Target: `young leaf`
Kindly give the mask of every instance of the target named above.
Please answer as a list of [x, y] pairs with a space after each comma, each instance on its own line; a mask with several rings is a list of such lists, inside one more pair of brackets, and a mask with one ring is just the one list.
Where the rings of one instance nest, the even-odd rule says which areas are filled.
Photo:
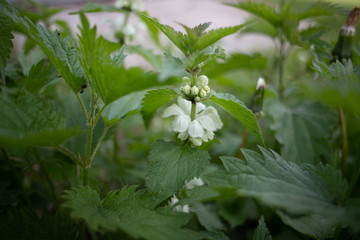
[[120, 98], [113, 102], [103, 111], [102, 116], [104, 120], [104, 121], [107, 125], [111, 125], [119, 121], [127, 116], [132, 113], [137, 113], [140, 109], [143, 97], [144, 97], [145, 93], [145, 91], [140, 91], [142, 92], [138, 92], [132, 93]]
[[262, 155], [250, 150], [242, 149], [246, 161], [232, 157], [220, 157], [225, 167], [226, 171], [219, 170], [201, 175], [211, 188], [220, 189], [236, 188], [236, 195], [243, 196], [254, 197], [264, 204], [281, 210], [291, 214], [321, 214], [327, 216], [341, 210], [334, 204], [340, 204], [335, 200], [339, 198], [332, 190], [333, 186], [327, 184], [327, 179], [338, 171], [328, 166], [325, 174], [321, 175], [317, 174], [317, 168], [311, 165], [299, 166], [294, 163], [284, 160], [275, 152], [259, 147], [261, 151]]
[[13, 21], [7, 16], [3, 13], [3, 9], [10, 9], [10, 7], [6, 0], [0, 0], [0, 33], [1, 31], [0, 40], [0, 70], [4, 69], [5, 68], [7, 59], [10, 57], [11, 50], [13, 46], [12, 40], [14, 37], [11, 32], [13, 28]]
[[272, 240], [272, 238], [268, 229], [266, 226], [265, 221], [263, 216], [261, 216], [258, 226], [255, 231], [253, 236], [252, 240]]
[[67, 199], [65, 206], [72, 209], [72, 216], [84, 219], [89, 225], [91, 229], [96, 230], [102, 228], [108, 230], [113, 230], [120, 229], [134, 238], [143, 238], [149, 240], [161, 240], [176, 239], [180, 240], [187, 239], [203, 239], [201, 234], [182, 227], [189, 220], [190, 215], [173, 211], [169, 208], [160, 208], [155, 210], [157, 199], [152, 195], [147, 194], [142, 191], [136, 192], [135, 187], [124, 188], [118, 191], [110, 192], [104, 199], [100, 200], [99, 194], [94, 190], [88, 187], [83, 187], [66, 191], [66, 195], [63, 197]]
[[337, 122], [336, 116], [326, 107], [317, 103], [299, 103], [293, 106], [287, 106], [279, 102], [272, 101], [266, 108], [269, 114], [274, 120], [274, 121], [270, 128], [275, 132], [275, 137], [280, 144], [282, 145], [281, 154], [285, 159], [299, 164], [308, 163], [315, 163], [319, 161], [318, 157], [322, 154], [329, 152], [329, 146], [327, 140], [331, 134], [331, 132]]
[[146, 93], [144, 99], [143, 97], [142, 104], [141, 113], [143, 117], [144, 121], [146, 127], [149, 127], [149, 125], [153, 116], [157, 109], [158, 109], [163, 105], [172, 100], [178, 96], [178, 93], [171, 89], [159, 89], [155, 90], [151, 90]]
[[237, 99], [232, 95], [231, 94], [215, 93], [208, 99], [215, 103], [219, 105], [236, 118], [248, 128], [257, 138], [261, 144], [264, 144], [262, 136], [260, 132], [260, 130], [256, 117], [242, 102]]
[[79, 129], [66, 129], [66, 119], [56, 111], [54, 107], [48, 105], [42, 100], [25, 91], [24, 91], [13, 94], [16, 96], [12, 96], [4, 91], [0, 97], [0, 114], [2, 117], [2, 121], [0, 121], [0, 146], [7, 147], [47, 146], [56, 146], [72, 137], [80, 134]]
[[35, 94], [45, 85], [56, 78], [56, 70], [54, 66], [50, 64], [46, 64], [45, 58], [40, 61], [32, 66], [29, 72], [25, 77], [24, 81], [25, 87], [28, 91]]
[[209, 154], [205, 151], [187, 146], [181, 146], [173, 142], [169, 142], [157, 141], [151, 145], [150, 157], [150, 168], [146, 177], [146, 185], [149, 189], [149, 190], [170, 196], [170, 195], [178, 192], [183, 188], [185, 181], [189, 181], [195, 177], [199, 177], [202, 172], [209, 163], [210, 158]]

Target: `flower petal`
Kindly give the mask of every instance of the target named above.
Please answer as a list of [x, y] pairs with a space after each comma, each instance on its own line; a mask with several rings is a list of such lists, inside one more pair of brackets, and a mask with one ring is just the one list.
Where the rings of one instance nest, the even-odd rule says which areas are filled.
[[178, 116], [179, 115], [185, 114], [183, 110], [176, 104], [172, 104], [172, 105], [165, 109], [164, 113], [162, 115], [163, 118], [166, 118], [174, 115]]
[[184, 114], [179, 116], [175, 119], [173, 126], [173, 131], [178, 132], [182, 132], [186, 131], [189, 127], [190, 121], [191, 123], [191, 118], [187, 115]]
[[198, 137], [202, 137], [204, 133], [204, 130], [200, 123], [196, 120], [194, 120], [190, 123], [188, 132], [190, 136], [195, 138]]
[[211, 115], [202, 115], [196, 119], [201, 125], [203, 128], [209, 131], [215, 131], [217, 129], [215, 125], [215, 123]]
[[191, 102], [179, 97], [178, 100], [178, 104], [184, 113], [190, 116], [191, 110]]
[[178, 138], [184, 141], [185, 141], [188, 137], [189, 136], [187, 131], [183, 131], [185, 132], [181, 132], [178, 134]]
[[202, 138], [202, 139], [204, 142], [208, 142], [208, 140], [212, 140], [214, 137], [214, 133], [212, 131], [208, 131], [206, 130]]
[[200, 146], [202, 144], [202, 140], [198, 138], [190, 138], [190, 141], [196, 146]]
[[206, 108], [206, 106], [202, 103], [197, 103], [196, 106], [196, 113], [198, 113]]
[[[222, 123], [218, 114], [215, 108], [211, 106], [209, 107], [208, 107], [202, 112], [198, 115], [197, 119], [200, 120], [202, 124], [207, 124], [206, 127], [203, 125], [204, 128], [210, 131], [213, 131], [222, 127]], [[208, 123], [209, 119], [208, 118], [204, 118], [202, 117], [206, 116], [210, 117], [213, 123], [213, 126], [209, 126]], [[215, 127], [215, 129], [212, 128]]]

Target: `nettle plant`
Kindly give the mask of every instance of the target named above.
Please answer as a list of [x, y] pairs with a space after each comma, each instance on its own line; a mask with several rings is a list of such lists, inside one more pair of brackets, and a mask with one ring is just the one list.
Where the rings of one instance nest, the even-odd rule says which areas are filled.
[[[356, 43], [356, 26], [359, 10], [355, 8], [343, 28], [336, 47], [321, 38], [325, 28], [311, 26], [307, 29], [298, 29], [300, 21], [314, 19], [320, 16], [329, 16], [339, 10], [332, 5], [319, 3], [297, 8], [293, 1], [282, 1], [278, 7], [252, 2], [244, 2], [233, 5], [261, 17], [270, 24], [279, 55], [274, 61], [277, 71], [275, 75], [272, 66], [267, 70], [266, 58], [261, 55], [233, 54], [227, 59], [223, 47], [214, 44], [225, 37], [240, 32], [252, 31], [251, 24], [208, 30], [211, 23], [200, 24], [193, 28], [183, 25], [184, 33], [161, 23], [140, 9], [137, 1], [118, 1], [115, 6], [90, 3], [74, 13], [80, 17], [79, 33], [75, 37], [64, 22], [59, 22], [65, 31], [51, 30], [51, 26], [34, 25], [29, 13], [20, 11], [0, 0], [1, 86], [0, 105], [1, 193], [0, 224], [3, 236], [8, 239], [194, 239], [271, 239], [271, 234], [280, 239], [298, 238], [303, 239], [355, 239], [360, 236], [358, 181], [360, 171], [358, 147], [359, 109], [357, 105], [359, 94], [360, 45]], [[307, 68], [305, 76], [317, 74], [317, 81], [299, 83], [308, 86], [297, 92], [290, 83], [294, 77], [289, 73], [285, 74], [285, 62], [292, 57], [292, 48], [299, 48], [306, 53], [313, 70]], [[221, 89], [221, 79], [235, 72], [237, 82], [242, 73], [238, 69], [257, 73], [258, 84], [251, 84], [247, 106], [233, 94], [216, 92], [217, 86]], [[111, 12], [121, 14], [124, 18], [121, 27], [115, 31], [116, 43], [97, 34], [97, 26], [91, 26], [85, 14], [96, 12]], [[131, 16], [146, 25], [150, 38], [165, 55], [159, 55], [133, 41], [133, 32], [127, 31]], [[234, 139], [241, 139], [233, 154], [219, 157], [215, 153], [217, 149], [231, 149], [224, 143], [217, 138], [225, 127], [234, 127]], [[13, 32], [26, 35], [27, 51], [17, 57], [19, 64], [8, 61], [13, 45]], [[143, 122], [135, 126], [141, 137], [128, 139], [132, 144], [124, 145], [119, 138], [129, 131], [125, 122], [130, 117], [135, 117], [140, 114]], [[125, 68], [126, 53], [142, 55], [155, 70], [147, 72], [139, 67]], [[171, 138], [172, 141], [159, 140], [159, 134], [154, 133], [158, 122], [170, 122], [171, 137], [167, 134], [160, 135], [160, 139]], [[160, 40], [161, 31], [179, 51], [169, 51]], [[118, 157], [129, 148], [135, 156]], [[145, 162], [145, 168], [125, 160]], [[261, 75], [274, 77], [266, 84]], [[335, 48], [333, 64], [330, 58], [331, 47]], [[263, 33], [269, 33], [268, 28], [256, 28]], [[277, 90], [272, 90], [271, 84], [275, 78]], [[44, 12], [54, 12], [39, 4]], [[339, 124], [333, 108], [338, 108]], [[248, 131], [252, 133], [250, 141], [246, 141]], [[339, 97], [338, 101], [332, 100], [334, 95]], [[309, 95], [313, 101], [304, 101]]]

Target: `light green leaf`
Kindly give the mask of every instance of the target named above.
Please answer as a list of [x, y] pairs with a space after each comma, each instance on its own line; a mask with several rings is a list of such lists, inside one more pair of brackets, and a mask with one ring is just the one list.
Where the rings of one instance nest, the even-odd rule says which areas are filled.
[[134, 187], [124, 188], [118, 191], [110, 192], [104, 199], [100, 200], [99, 193], [88, 187], [84, 187], [66, 191], [64, 198], [68, 200], [64, 205], [72, 209], [72, 216], [84, 219], [89, 225], [91, 229], [96, 230], [100, 229], [113, 230], [120, 229], [134, 238], [142, 238], [150, 240], [163, 240], [174, 239], [178, 240], [189, 239], [203, 239], [201, 234], [182, 227], [190, 219], [191, 215], [176, 212], [171, 210], [171, 208], [161, 208], [155, 209], [157, 201], [153, 195], [147, 194], [143, 191], [136, 191]]
[[141, 113], [143, 117], [144, 121], [146, 128], [147, 126], [148, 128], [152, 118], [155, 113], [161, 106], [174, 99], [178, 96], [177, 92], [171, 89], [159, 89], [155, 90], [151, 90], [146, 93], [144, 99], [143, 97], [142, 104]]
[[236, 118], [248, 128], [257, 138], [262, 145], [264, 144], [262, 136], [260, 132], [260, 130], [256, 117], [243, 103], [230, 94], [219, 93], [215, 93], [208, 99], [215, 103], [219, 105]]
[[142, 46], [138, 45], [136, 46], [127, 46], [126, 48], [128, 53], [131, 54], [138, 54], [144, 58], [145, 60], [149, 62], [156, 71], [160, 71], [162, 67], [162, 61], [163, 57], [160, 55], [155, 54], [152, 50], [143, 48]]
[[6, 65], [7, 60], [10, 56], [11, 50], [13, 46], [12, 40], [14, 37], [11, 32], [13, 28], [13, 23], [10, 18], [3, 13], [3, 9], [10, 9], [10, 7], [6, 0], [1, 0], [0, 3], [0, 47], [0, 70], [4, 69]]
[[252, 240], [272, 240], [271, 234], [266, 226], [265, 221], [263, 216], [261, 216], [258, 226], [255, 231], [253, 236]]
[[192, 69], [198, 65], [200, 64], [203, 66], [212, 60], [219, 58], [225, 60], [226, 57], [225, 50], [219, 45], [215, 47], [209, 47], [195, 53], [188, 58], [185, 63], [186, 67], [186, 69]]
[[318, 157], [322, 154], [329, 152], [330, 145], [329, 147], [328, 139], [337, 122], [336, 116], [326, 107], [320, 104], [308, 102], [298, 103], [292, 106], [288, 106], [277, 101], [271, 101], [265, 108], [274, 121], [271, 126], [271, 128], [275, 133], [275, 137], [282, 146], [281, 150], [281, 154], [286, 160], [298, 163], [298, 164], [309, 163], [315, 163], [319, 162]]
[[140, 91], [142, 92], [138, 92], [132, 93], [118, 99], [107, 106], [105, 110], [103, 111], [102, 116], [106, 125], [111, 125], [119, 121], [127, 116], [132, 114], [133, 113], [137, 113], [140, 109], [143, 97], [144, 97], [145, 93], [145, 91]]
[[218, 189], [232, 189], [236, 190], [236, 195], [242, 196], [253, 197], [257, 199], [264, 204], [281, 210], [291, 214], [299, 214], [303, 215], [312, 214], [323, 214], [330, 215], [340, 210], [335, 204], [340, 204], [336, 202], [339, 197], [333, 192], [333, 186], [328, 184], [327, 179], [337, 171], [328, 166], [326, 168], [326, 174], [318, 175], [318, 168], [311, 165], [306, 165], [301, 167], [292, 162], [287, 161], [283, 159], [275, 152], [259, 147], [261, 151], [262, 155], [250, 150], [243, 149], [242, 151], [246, 161], [232, 157], [220, 157], [227, 171], [219, 170], [205, 174], [201, 177], [213, 188]]
[[150, 161], [150, 168], [146, 177], [146, 185], [151, 191], [160, 193], [169, 196], [180, 191], [184, 187], [185, 181], [189, 181], [195, 177], [199, 177], [202, 172], [209, 163], [210, 158], [209, 154], [205, 151], [187, 146], [181, 146], [173, 142], [169, 142], [157, 141], [151, 145], [151, 149], [149, 157]]
[[12, 97], [11, 94], [4, 91], [0, 97], [0, 113], [2, 121], [0, 121], [0, 146], [7, 147], [12, 147], [45, 146], [56, 146], [81, 133], [78, 129], [68, 129], [66, 126], [66, 119], [56, 111], [54, 107], [50, 106], [44, 101], [25, 91], [15, 93]]
[[53, 65], [47, 64], [45, 59], [42, 59], [42, 60], [32, 66], [29, 72], [25, 77], [24, 81], [25, 87], [28, 91], [35, 94], [45, 85], [56, 78], [56, 70]]

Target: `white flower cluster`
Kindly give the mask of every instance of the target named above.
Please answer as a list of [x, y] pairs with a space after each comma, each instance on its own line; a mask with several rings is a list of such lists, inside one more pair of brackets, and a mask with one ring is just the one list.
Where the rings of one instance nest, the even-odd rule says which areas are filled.
[[117, 0], [114, 5], [115, 7], [122, 8], [126, 8], [138, 11], [144, 11], [144, 7], [142, 1], [143, 0]]
[[182, 82], [183, 82], [183, 86], [180, 90], [184, 95], [186, 99], [193, 99], [197, 102], [201, 102], [199, 101], [204, 98], [209, 96], [211, 91], [210, 87], [208, 85], [209, 81], [207, 76], [203, 75], [200, 76], [196, 78], [196, 83], [194, 84], [191, 83], [191, 79], [187, 77], [183, 77]]
[[214, 138], [214, 132], [222, 127], [222, 123], [216, 109], [211, 106], [207, 107], [201, 103], [196, 103], [195, 117], [192, 121], [191, 117], [191, 113], [192, 103], [180, 97], [179, 96], [177, 104], [173, 104], [164, 110], [162, 117], [166, 118], [171, 116], [175, 116], [172, 130], [179, 133], [177, 137], [184, 141], [189, 138], [192, 143], [196, 146], [200, 146], [202, 143], [202, 141], [207, 142]]
[[[201, 186], [205, 184], [201, 178], [194, 177], [191, 181], [187, 182], [186, 180], [184, 188], [187, 189], [192, 189], [197, 186]], [[179, 212], [190, 213], [191, 209], [188, 204], [184, 205], [178, 205], [173, 208], [174, 210]], [[177, 195], [173, 195], [168, 204], [169, 207], [173, 207], [179, 200], [176, 196]]]

